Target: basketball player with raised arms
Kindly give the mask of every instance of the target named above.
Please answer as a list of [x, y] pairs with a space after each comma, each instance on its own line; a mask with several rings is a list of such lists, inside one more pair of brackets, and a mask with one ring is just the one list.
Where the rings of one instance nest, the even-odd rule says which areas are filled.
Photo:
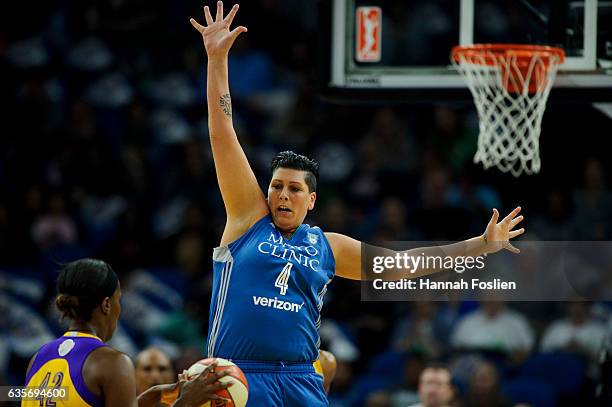
[[[207, 55], [207, 92], [210, 138], [218, 182], [225, 207], [227, 218], [220, 244], [213, 252], [214, 282], [209, 324], [208, 355], [231, 359], [245, 372], [249, 385], [249, 406], [328, 406], [321, 375], [315, 373], [313, 365], [319, 355], [320, 342], [318, 332], [322, 302], [327, 286], [334, 275], [355, 280], [361, 280], [361, 242], [341, 234], [324, 232], [320, 229], [303, 223], [308, 211], [315, 207], [318, 172], [318, 163], [292, 152], [282, 152], [272, 160], [272, 173], [266, 197], [261, 190], [233, 128], [231, 99], [228, 81], [228, 53], [236, 38], [247, 30], [244, 26], [229, 29], [239, 8], [236, 4], [224, 18], [223, 3], [219, 1], [214, 19], [208, 7], [204, 7], [205, 25], [189, 20], [201, 35]], [[483, 235], [452, 245], [420, 249], [418, 253], [431, 251], [451, 256], [476, 256], [505, 248], [518, 252], [507, 240], [523, 233], [523, 229], [512, 230], [522, 219], [518, 207], [498, 224], [498, 210], [494, 211]], [[414, 278], [433, 271], [419, 270], [395, 278]], [[396, 253], [387, 249], [389, 255]]]
[[66, 396], [60, 399], [23, 399], [21, 405], [29, 407], [49, 406], [68, 407], [110, 407], [155, 406], [159, 404], [163, 392], [172, 392], [178, 385], [180, 396], [172, 406], [194, 407], [211, 400], [224, 400], [213, 393], [228, 386], [217, 381], [227, 373], [221, 372], [209, 375], [214, 368], [214, 363], [192, 381], [181, 380], [177, 383], [153, 386], [137, 397], [134, 367], [129, 357], [105, 344], [114, 334], [121, 310], [120, 300], [121, 292], [118, 278], [110, 266], [101, 260], [83, 259], [65, 265], [58, 276], [56, 305], [63, 317], [69, 320], [69, 330], [61, 337], [42, 346], [30, 361], [26, 376], [26, 386], [31, 388], [52, 389], [66, 389]]

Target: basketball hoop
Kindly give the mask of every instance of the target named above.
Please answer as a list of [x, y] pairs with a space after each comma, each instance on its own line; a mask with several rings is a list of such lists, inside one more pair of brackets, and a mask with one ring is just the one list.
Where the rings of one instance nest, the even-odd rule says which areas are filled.
[[546, 46], [506, 44], [455, 46], [451, 54], [451, 61], [464, 78], [474, 98], [479, 117], [479, 131], [478, 148], [474, 158], [475, 163], [481, 162], [486, 170], [494, 165], [504, 172], [511, 172], [516, 178], [523, 172], [531, 175], [540, 171], [539, 140], [542, 119], [548, 96], [555, 78], [558, 67], [564, 60], [564, 53], [563, 49]]

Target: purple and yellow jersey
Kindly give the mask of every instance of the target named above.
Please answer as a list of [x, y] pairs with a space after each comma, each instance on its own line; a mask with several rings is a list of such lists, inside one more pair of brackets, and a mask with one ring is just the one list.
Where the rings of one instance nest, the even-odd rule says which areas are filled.
[[40, 389], [67, 388], [67, 394], [66, 399], [50, 400], [32, 400], [22, 401], [21, 407], [55, 406], [60, 407], [100, 407], [104, 405], [103, 400], [89, 391], [83, 379], [82, 371], [85, 361], [92, 351], [101, 347], [106, 346], [101, 339], [93, 335], [79, 332], [66, 332], [63, 336], [43, 346], [37, 354], [26, 378], [26, 386]]

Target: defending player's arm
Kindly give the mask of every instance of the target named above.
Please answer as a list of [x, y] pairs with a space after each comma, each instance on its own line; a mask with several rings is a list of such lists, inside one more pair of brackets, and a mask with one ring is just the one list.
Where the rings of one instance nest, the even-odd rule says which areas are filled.
[[[443, 256], [458, 257], [469, 256], [473, 257], [496, 252], [504, 248], [515, 253], [520, 252], [508, 241], [524, 233], [524, 228], [514, 230], [515, 226], [525, 218], [517, 215], [522, 208], [517, 207], [498, 224], [499, 214], [497, 209], [493, 209], [493, 214], [483, 235], [450, 245], [417, 248], [406, 251], [409, 256]], [[344, 235], [333, 233], [325, 233], [332, 248], [336, 264], [336, 275], [349, 279], [362, 280], [361, 263], [361, 242]], [[403, 272], [385, 273], [380, 278], [391, 276], [395, 279], [409, 278], [416, 278], [439, 271], [439, 269], [431, 269], [421, 268], [412, 272], [408, 269]], [[388, 249], [380, 248], [380, 256], [393, 256], [398, 252]]]
[[206, 26], [201, 25], [192, 18], [190, 22], [202, 36], [208, 59], [207, 93], [208, 105], [208, 121], [211, 144], [217, 176], [227, 215], [227, 222], [221, 241], [222, 246], [238, 238], [252, 225], [269, 211], [263, 194], [236, 135], [232, 121], [232, 108], [228, 80], [228, 53], [236, 38], [242, 33], [248, 31], [245, 27], [239, 26], [230, 31], [230, 26], [238, 10], [238, 4], [234, 6], [225, 18], [223, 18], [223, 4], [220, 0], [217, 4], [216, 17], [214, 21], [208, 7], [204, 7]]

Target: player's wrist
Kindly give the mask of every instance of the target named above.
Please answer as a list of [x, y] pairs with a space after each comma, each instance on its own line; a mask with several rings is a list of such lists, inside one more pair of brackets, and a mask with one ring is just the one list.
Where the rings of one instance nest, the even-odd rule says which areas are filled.
[[228, 59], [229, 52], [227, 51], [220, 51], [213, 54], [208, 54], [208, 63], [226, 63]]
[[468, 240], [467, 252], [469, 255], [476, 256], [485, 255], [489, 253], [490, 249], [489, 240], [485, 233], [474, 237]]

